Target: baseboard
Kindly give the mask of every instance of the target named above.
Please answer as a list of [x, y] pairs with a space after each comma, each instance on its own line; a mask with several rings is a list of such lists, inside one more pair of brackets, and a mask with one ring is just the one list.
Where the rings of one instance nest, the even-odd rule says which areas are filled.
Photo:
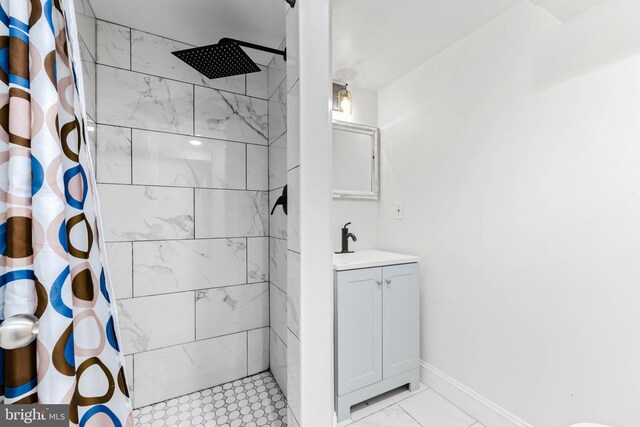
[[421, 381], [484, 425], [486, 427], [532, 427], [532, 426], [464, 385], [423, 361], [420, 364]]

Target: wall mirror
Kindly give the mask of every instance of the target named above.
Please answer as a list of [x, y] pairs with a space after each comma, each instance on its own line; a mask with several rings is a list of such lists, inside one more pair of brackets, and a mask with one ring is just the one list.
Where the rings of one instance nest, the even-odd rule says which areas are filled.
[[333, 198], [339, 199], [379, 200], [379, 162], [380, 140], [378, 128], [333, 120]]

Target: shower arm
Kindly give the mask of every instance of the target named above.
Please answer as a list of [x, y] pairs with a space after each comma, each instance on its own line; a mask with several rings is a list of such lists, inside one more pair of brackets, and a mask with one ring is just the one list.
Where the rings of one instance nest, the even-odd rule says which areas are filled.
[[280, 50], [267, 47], [234, 39], [228, 38], [223, 38], [219, 40], [219, 44], [228, 43], [234, 43], [240, 46], [246, 47], [252, 49], [263, 51], [283, 56], [283, 57], [286, 62], [287, 58], [286, 47], [284, 50]]

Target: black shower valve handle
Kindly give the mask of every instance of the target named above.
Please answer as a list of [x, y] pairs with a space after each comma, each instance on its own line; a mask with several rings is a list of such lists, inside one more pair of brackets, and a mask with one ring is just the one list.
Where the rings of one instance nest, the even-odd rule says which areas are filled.
[[280, 205], [281, 205], [286, 216], [287, 214], [288, 216], [288, 200], [287, 191], [287, 187], [286, 185], [283, 189], [282, 195], [276, 200], [276, 202], [273, 207], [270, 215], [274, 215], [276, 208]]

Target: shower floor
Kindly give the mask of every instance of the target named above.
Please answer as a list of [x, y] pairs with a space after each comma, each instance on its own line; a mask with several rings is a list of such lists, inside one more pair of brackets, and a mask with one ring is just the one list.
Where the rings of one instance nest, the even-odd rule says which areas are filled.
[[156, 404], [134, 410], [135, 423], [137, 427], [177, 426], [181, 427], [196, 426], [250, 427], [261, 426], [281, 427], [287, 425], [287, 408], [286, 401], [273, 376], [268, 371], [259, 374]]

